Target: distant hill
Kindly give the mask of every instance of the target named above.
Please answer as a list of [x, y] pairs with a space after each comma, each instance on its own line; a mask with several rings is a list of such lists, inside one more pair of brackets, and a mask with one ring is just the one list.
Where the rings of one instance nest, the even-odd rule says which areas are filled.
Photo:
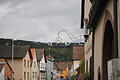
[[[43, 49], [44, 48], [46, 52], [46, 55], [49, 56], [50, 55], [54, 57], [56, 59], [54, 60], [58, 62], [61, 61], [72, 61], [72, 49], [73, 45], [79, 45], [84, 43], [69, 43], [71, 42], [63, 43], [59, 43], [51, 42], [47, 43], [39, 42], [32, 41], [18, 40], [14, 40], [14, 44], [19, 46], [20, 45], [28, 45], [32, 48]], [[12, 41], [13, 40], [9, 39], [0, 38], [0, 45], [10, 45], [11, 47], [12, 42]]]

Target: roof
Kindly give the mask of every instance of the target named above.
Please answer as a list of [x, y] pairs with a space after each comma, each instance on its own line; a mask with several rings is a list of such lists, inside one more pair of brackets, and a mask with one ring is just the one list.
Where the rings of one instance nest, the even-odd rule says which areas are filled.
[[0, 38], [0, 45], [7, 45], [11, 46], [12, 44], [12, 39], [8, 39]]
[[41, 61], [42, 58], [44, 53], [44, 49], [36, 49], [36, 56], [38, 61]]
[[67, 66], [69, 70], [71, 69], [73, 62], [59, 62], [57, 63], [56, 64], [58, 69], [62, 70], [66, 70]]
[[[29, 48], [29, 46], [15, 46], [14, 49], [14, 58], [24, 58], [27, 53], [27, 52]], [[12, 50], [11, 46], [0, 46], [0, 58], [12, 58]]]
[[36, 49], [34, 48], [29, 48], [29, 50], [31, 61], [31, 65], [30, 63], [31, 67], [33, 63], [33, 59], [36, 55]]
[[5, 62], [5, 59], [0, 59], [0, 62]]
[[80, 45], [78, 46], [73, 46], [73, 60], [79, 60], [83, 58], [84, 56], [84, 45]]
[[56, 62], [54, 62], [53, 65], [54, 69], [59, 70], [60, 70]]
[[55, 59], [53, 57], [49, 55], [50, 56], [46, 56], [45, 58], [50, 61], [53, 61]]
[[36, 49], [34, 48], [30, 48], [30, 52], [32, 59], [36, 54]]
[[0, 64], [3, 64], [1, 63], [6, 64], [7, 64], [11, 71], [12, 71], [12, 69], [10, 65], [9, 64], [6, 59], [0, 59]]

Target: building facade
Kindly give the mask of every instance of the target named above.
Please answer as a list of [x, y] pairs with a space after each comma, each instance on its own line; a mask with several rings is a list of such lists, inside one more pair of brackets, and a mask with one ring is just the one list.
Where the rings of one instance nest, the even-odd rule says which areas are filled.
[[53, 65], [53, 80], [60, 80], [60, 70], [56, 62], [54, 62]]
[[47, 80], [53, 80], [53, 58], [50, 56], [46, 56], [46, 63], [47, 61], [46, 66], [46, 74]]
[[[0, 59], [0, 67], [1, 69], [0, 70], [2, 71], [3, 77], [4, 79], [3, 80], [9, 80], [9, 79], [12, 79], [12, 69], [11, 66], [8, 63], [6, 59]], [[1, 78], [0, 80], [2, 80]], [[3, 69], [2, 69], [3, 68]], [[2, 78], [2, 77], [1, 77]]]
[[80, 59], [84, 58], [84, 45], [83, 44], [78, 46], [73, 46], [73, 64], [74, 70], [78, 68], [80, 63]]
[[[108, 80], [108, 67], [107, 64], [109, 63], [107, 62], [119, 57], [120, 53], [120, 36], [119, 38], [120, 32], [120, 26], [119, 28], [120, 22], [120, 0], [82, 0], [84, 3], [84, 15], [88, 14], [88, 17], [84, 16], [84, 19], [88, 18], [87, 19], [88, 21], [86, 27], [92, 29], [92, 34], [93, 32], [92, 39], [93, 39], [92, 42], [92, 60], [94, 64], [93, 68], [94, 80]], [[85, 5], [89, 3], [91, 5]]]
[[27, 46], [14, 46], [14, 51], [13, 49], [14, 53], [13, 64], [12, 61], [12, 55], [11, 57], [12, 51], [10, 50], [12, 50], [10, 46], [2, 46], [0, 47], [1, 55], [0, 53], [0, 58], [5, 58], [6, 59], [8, 63], [11, 67], [14, 73], [13, 74], [13, 78], [16, 80], [30, 80], [30, 60], [31, 62], [30, 58], [29, 47]]
[[5, 73], [4, 68], [5, 63], [1, 63], [0, 61], [0, 80], [4, 80], [4, 71]]
[[86, 73], [90, 73], [91, 75], [92, 71], [91, 72], [92, 68], [91, 70], [92, 66], [92, 34], [91, 32], [88, 38], [87, 36], [87, 39], [85, 43], [85, 50], [84, 48], [85, 52], [84, 50], [85, 54], [85, 71]]
[[38, 66], [39, 70], [38, 75], [39, 76], [38, 80], [46, 80], [46, 67], [45, 54], [44, 55], [45, 51], [44, 49], [36, 49], [37, 61]]
[[31, 78], [30, 80], [38, 80], [40, 78], [38, 77], [39, 69], [37, 63], [36, 50], [35, 48], [30, 48], [30, 52], [32, 57], [31, 62], [31, 69], [30, 73], [31, 75], [30, 74]]

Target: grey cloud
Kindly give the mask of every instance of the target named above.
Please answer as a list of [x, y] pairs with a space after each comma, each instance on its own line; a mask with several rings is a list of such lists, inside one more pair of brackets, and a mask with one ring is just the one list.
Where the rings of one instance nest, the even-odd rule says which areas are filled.
[[0, 4], [4, 4], [8, 2], [10, 0], [0, 0]]
[[[4, 34], [7, 32], [12, 32], [8, 35], [10, 35], [14, 34], [14, 38], [17, 39], [22, 39], [40, 41], [53, 41], [57, 36], [57, 32], [62, 29], [67, 29], [71, 31], [72, 33], [76, 35], [80, 33], [78, 29], [79, 29], [80, 19], [80, 5], [79, 0], [44, 0], [23, 0], [22, 4], [20, 0], [14, 2], [16, 0], [13, 0], [13, 3], [15, 5], [14, 9], [5, 16], [4, 17], [0, 19], [0, 23], [1, 27], [0, 28]], [[9, 37], [7, 35], [3, 37]]]
[[16, 4], [20, 4], [20, 3], [28, 0], [0, 0], [0, 5], [3, 5], [7, 3], [11, 3], [15, 5]]

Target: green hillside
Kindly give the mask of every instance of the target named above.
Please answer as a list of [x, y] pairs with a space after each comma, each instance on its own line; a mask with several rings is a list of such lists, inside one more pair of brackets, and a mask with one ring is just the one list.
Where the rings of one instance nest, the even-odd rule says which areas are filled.
[[[46, 52], [46, 55], [49, 56], [49, 55], [54, 57], [55, 61], [72, 61], [72, 46], [75, 45], [79, 45], [79, 43], [68, 43], [70, 42], [66, 43], [57, 43], [53, 42], [55, 43], [51, 42], [53, 43], [48, 43], [38, 42], [32, 41], [18, 40], [14, 40], [14, 44], [17, 45], [28, 45], [32, 48], [43, 49], [44, 48]], [[7, 39], [1, 38], [0, 41], [0, 45], [6, 45], [4, 44], [9, 43], [10, 46], [12, 42], [12, 40], [11, 39]]]

